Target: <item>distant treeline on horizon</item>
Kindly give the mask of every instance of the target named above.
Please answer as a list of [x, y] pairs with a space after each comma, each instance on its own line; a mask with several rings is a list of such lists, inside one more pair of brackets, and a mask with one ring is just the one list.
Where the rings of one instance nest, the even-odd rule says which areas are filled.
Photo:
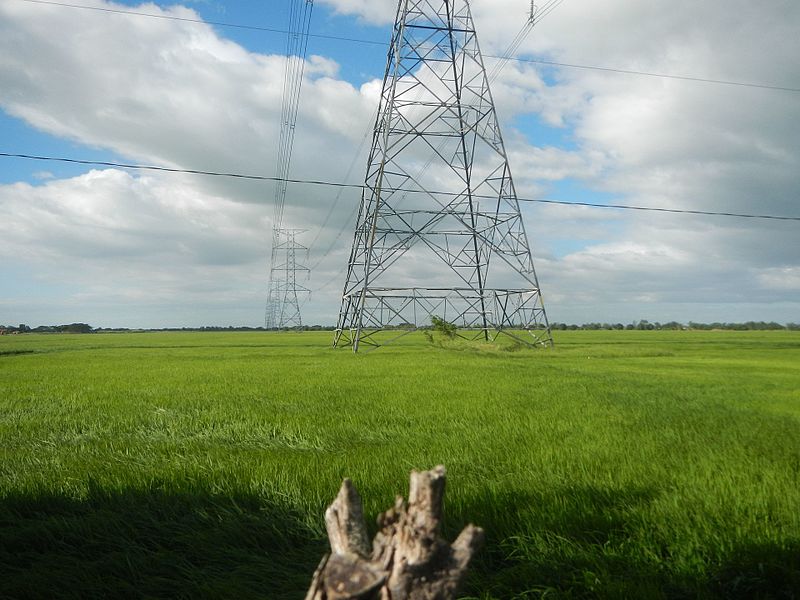
[[556, 330], [733, 330], [737, 331], [800, 330], [800, 324], [796, 323], [781, 324], [776, 322], [752, 321], [733, 323], [724, 322], [702, 323], [690, 321], [686, 324], [673, 321], [664, 323], [641, 320], [627, 324], [617, 323], [613, 324], [605, 323], [585, 323], [581, 325], [558, 323], [551, 323], [551, 329]]
[[[580, 325], [555, 322], [551, 324], [551, 329], [556, 331], [577, 330], [696, 330], [768, 331], [779, 330], [800, 331], [800, 324], [796, 323], [781, 324], [776, 322], [752, 321], [737, 323], [718, 322], [708, 323], [689, 322], [685, 324], [674, 321], [664, 323], [641, 320], [626, 324], [618, 323], [585, 323]], [[213, 326], [169, 328], [96, 328], [84, 323], [73, 323], [66, 325], [44, 325], [33, 328], [23, 324], [12, 326], [0, 325], [0, 335], [28, 333], [82, 333], [169, 332], [257, 332], [278, 331], [278, 329], [269, 329], [262, 327]], [[291, 331], [332, 331], [336, 328], [332, 326], [312, 325], [292, 328]], [[414, 325], [407, 324], [385, 328], [388, 329], [411, 329]]]

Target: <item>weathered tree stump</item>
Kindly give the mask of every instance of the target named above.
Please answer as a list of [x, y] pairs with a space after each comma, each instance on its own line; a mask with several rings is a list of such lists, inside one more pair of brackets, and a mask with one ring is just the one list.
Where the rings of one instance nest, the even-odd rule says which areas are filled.
[[465, 577], [469, 563], [483, 543], [484, 533], [480, 527], [468, 525], [451, 546], [439, 535], [446, 476], [444, 467], [440, 466], [430, 471], [411, 473], [408, 504], [398, 497], [393, 508], [380, 515], [378, 519], [380, 530], [370, 545], [364, 520], [361, 500], [350, 480], [345, 479], [338, 495], [324, 515], [332, 553], [325, 556], [314, 575], [306, 600], [452, 600]]

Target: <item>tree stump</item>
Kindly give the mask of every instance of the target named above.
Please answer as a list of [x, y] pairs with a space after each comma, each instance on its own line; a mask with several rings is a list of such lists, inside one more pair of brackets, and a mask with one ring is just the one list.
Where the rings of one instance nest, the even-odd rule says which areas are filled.
[[479, 527], [468, 525], [451, 546], [439, 536], [446, 476], [444, 467], [440, 466], [430, 471], [411, 473], [408, 504], [399, 496], [393, 507], [378, 517], [379, 531], [371, 545], [368, 538], [361, 500], [350, 480], [345, 479], [338, 495], [324, 515], [332, 553], [325, 556], [314, 575], [306, 600], [453, 600], [466, 574], [469, 563], [482, 545], [485, 533]]

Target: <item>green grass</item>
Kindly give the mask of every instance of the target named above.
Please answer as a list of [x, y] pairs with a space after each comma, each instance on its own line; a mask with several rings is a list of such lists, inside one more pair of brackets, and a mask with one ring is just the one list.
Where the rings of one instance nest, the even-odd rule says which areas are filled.
[[447, 465], [446, 532], [451, 539], [469, 521], [487, 528], [488, 542], [472, 572], [467, 593], [476, 598], [796, 598], [800, 589], [800, 334], [791, 332], [559, 332], [553, 351], [452, 343], [437, 348], [415, 334], [376, 352], [357, 355], [329, 348], [330, 334], [216, 333], [7, 336], [0, 339], [0, 598], [301, 598], [326, 545], [322, 515], [345, 476], [353, 478], [371, 521], [407, 488], [408, 470]]

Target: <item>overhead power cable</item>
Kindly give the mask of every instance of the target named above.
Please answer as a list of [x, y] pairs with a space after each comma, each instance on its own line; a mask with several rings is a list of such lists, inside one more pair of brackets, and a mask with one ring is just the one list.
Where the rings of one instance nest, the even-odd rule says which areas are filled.
[[275, 202], [274, 228], [279, 230], [282, 226], [287, 191], [285, 181], [290, 173], [294, 142], [299, 109], [301, 92], [308, 50], [308, 35], [313, 8], [313, 2], [305, 0], [298, 0], [301, 5], [298, 9], [296, 0], [289, 0], [289, 31], [287, 35], [286, 56], [282, 97], [279, 144], [276, 162], [277, 179]]
[[708, 211], [685, 209], [673, 209], [658, 207], [645, 207], [641, 206], [601, 203], [593, 203], [577, 201], [567, 201], [547, 199], [517, 198], [521, 202], [526, 202], [596, 208], [658, 212], [663, 213], [686, 214], [713, 216], [722, 216], [752, 219], [767, 219], [791, 221], [800, 221], [800, 217], [794, 217], [758, 214], [753, 214], [713, 211]]
[[517, 57], [513, 57], [511, 60], [524, 63], [531, 63], [576, 69], [589, 70], [621, 74], [688, 81], [733, 86], [747, 87], [790, 92], [800, 92], [800, 87], [788, 87], [755, 83], [679, 75], [632, 70], [592, 65], [584, 65], [572, 63], [567, 63], [538, 59]]
[[296, 231], [283, 230], [283, 225], [289, 176], [291, 171], [292, 157], [309, 44], [309, 33], [314, 4], [312, 0], [288, 0], [288, 32], [286, 38], [285, 62], [280, 121], [280, 131], [275, 169], [276, 176], [272, 244], [265, 321], [267, 327], [282, 327], [291, 322], [301, 323], [297, 295], [299, 288], [296, 283], [297, 270], [306, 270], [305, 267], [297, 267], [296, 252], [300, 247], [296, 240]]
[[[130, 164], [105, 161], [93, 161], [67, 158], [0, 152], [0, 157], [14, 158], [31, 160], [60, 162], [93, 166], [102, 166], [135, 170], [142, 170], [221, 177], [270, 182], [283, 181], [290, 184], [296, 184], [355, 189], [361, 191], [365, 189], [364, 184], [351, 184], [320, 180], [280, 178], [273, 176], [252, 175], [189, 169], [184, 169], [146, 165]], [[800, 217], [760, 214], [755, 214], [696, 210], [600, 203], [578, 202], [561, 200], [518, 197], [517, 201], [524, 202], [595, 208], [659, 212], [664, 213], [685, 214], [788, 221], [800, 221]], [[463, 195], [455, 192], [398, 188], [385, 188], [390, 192], [416, 193], [452, 197]], [[472, 198], [497, 200], [496, 196], [477, 194]]]
[[494, 66], [488, 76], [490, 82], [494, 80], [517, 51], [535, 26], [555, 8], [565, 0], [549, 0], [541, 9], [532, 4], [530, 16], [525, 22], [520, 30], [512, 40], [507, 48], [498, 61]]
[[[484, 58], [490, 58], [503, 61], [511, 60], [523, 63], [532, 63], [572, 69], [593, 70], [603, 72], [704, 83], [800, 93], [800, 87], [795, 87], [730, 80], [651, 72], [593, 65], [587, 65], [518, 57], [505, 57], [501, 55], [483, 54]], [[172, 15], [161, 15], [137, 11], [88, 6], [47, 0], [17, 0], [29, 3], [118, 14], [215, 26], [284, 34], [289, 32], [284, 29], [235, 23], [180, 17]], [[367, 39], [332, 35], [310, 33], [308, 37], [385, 47], [387, 42]], [[539, 20], [548, 13], [541, 14]]]
[[[280, 28], [215, 21], [170, 15], [147, 13], [138, 11], [89, 6], [46, 0], [18, 0], [18, 1], [66, 8], [77, 9], [155, 19], [176, 21], [189, 23], [256, 31], [267, 32], [286, 35], [291, 31]], [[360, 39], [341, 36], [318, 34], [309, 34], [309, 37], [380, 46], [385, 46], [387, 43], [374, 40]]]
[[[344, 189], [340, 188], [330, 206], [323, 223], [319, 228], [315, 237], [309, 245], [309, 254], [321, 236], [325, 228], [328, 224], [333, 214], [341, 199]], [[330, 252], [338, 241], [341, 236], [342, 232], [347, 226], [352, 224], [352, 220], [358, 208], [358, 205], [351, 211], [351, 216], [345, 223], [342, 229], [331, 244], [323, 253], [321, 257], [311, 268], [312, 273]], [[362, 152], [369, 135], [372, 131], [372, 126], [363, 137], [356, 153], [344, 177], [345, 182], [349, 178]]]

